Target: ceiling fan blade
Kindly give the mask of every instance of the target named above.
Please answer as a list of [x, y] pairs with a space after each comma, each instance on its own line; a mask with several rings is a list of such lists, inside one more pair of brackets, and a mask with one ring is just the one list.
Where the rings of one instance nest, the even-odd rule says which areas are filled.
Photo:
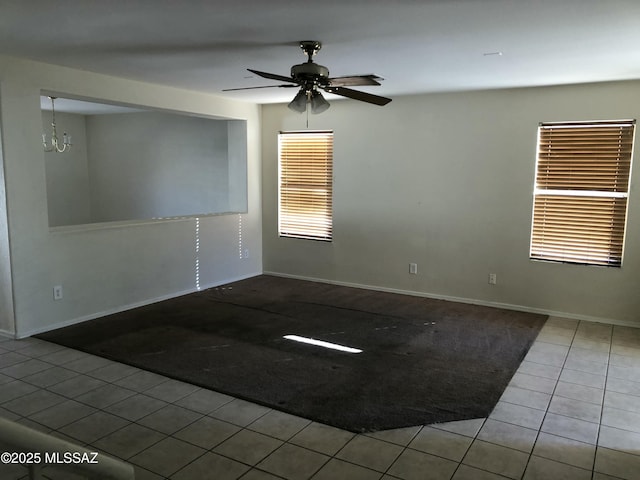
[[366, 75], [357, 75], [349, 76], [333, 77], [329, 79], [331, 86], [350, 86], [381, 85], [378, 80], [383, 80], [382, 78], [376, 75], [372, 74], [368, 74]]
[[381, 106], [385, 105], [392, 101], [391, 99], [384, 97], [343, 87], [336, 87], [331, 86], [324, 88], [327, 92], [353, 99]]
[[295, 87], [295, 88], [299, 87], [298, 85], [290, 84], [282, 84], [280, 85], [259, 86], [251, 87], [244, 87], [236, 88], [224, 89], [221, 91], [230, 91], [247, 90], [252, 89], [273, 88], [291, 88]]
[[261, 77], [269, 79], [276, 80], [284, 82], [295, 83], [295, 79], [294, 79], [290, 77], [286, 77], [281, 75], [268, 73], [250, 69], [246, 69], [249, 71]]

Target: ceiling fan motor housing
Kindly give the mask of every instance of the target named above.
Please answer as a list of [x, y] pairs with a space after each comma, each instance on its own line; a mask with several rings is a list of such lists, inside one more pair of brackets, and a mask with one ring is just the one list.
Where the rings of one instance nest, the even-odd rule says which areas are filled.
[[323, 85], [328, 83], [329, 71], [327, 67], [311, 62], [307, 62], [302, 64], [294, 65], [291, 69], [291, 76], [298, 81], [302, 83], [312, 82], [315, 84]]

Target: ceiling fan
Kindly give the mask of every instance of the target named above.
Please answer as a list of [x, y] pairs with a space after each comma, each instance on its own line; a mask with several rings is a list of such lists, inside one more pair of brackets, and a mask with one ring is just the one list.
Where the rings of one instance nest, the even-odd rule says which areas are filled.
[[288, 88], [301, 87], [292, 101], [288, 104], [289, 108], [300, 113], [305, 112], [308, 103], [311, 108], [311, 112], [315, 114], [321, 113], [328, 109], [330, 105], [324, 98], [319, 90], [357, 100], [381, 106], [387, 105], [391, 99], [348, 88], [352, 86], [377, 86], [382, 78], [374, 74], [338, 77], [330, 77], [328, 68], [313, 62], [313, 57], [321, 48], [322, 44], [318, 41], [300, 41], [300, 47], [308, 58], [307, 62], [295, 65], [291, 69], [291, 77], [248, 69], [249, 71], [264, 78], [288, 83], [279, 85], [237, 88], [222, 90], [228, 91], [275, 87]]

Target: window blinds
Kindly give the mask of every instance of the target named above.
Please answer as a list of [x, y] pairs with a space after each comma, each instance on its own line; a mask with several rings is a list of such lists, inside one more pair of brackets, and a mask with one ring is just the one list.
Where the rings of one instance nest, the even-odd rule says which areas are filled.
[[322, 240], [332, 240], [332, 197], [333, 175], [333, 133], [325, 131], [321, 132], [312, 131], [279, 133], [279, 234], [283, 236]]
[[530, 258], [563, 262], [615, 266], [621, 266], [635, 121], [617, 121], [612, 122], [578, 123], [540, 123], [534, 202], [532, 232]]

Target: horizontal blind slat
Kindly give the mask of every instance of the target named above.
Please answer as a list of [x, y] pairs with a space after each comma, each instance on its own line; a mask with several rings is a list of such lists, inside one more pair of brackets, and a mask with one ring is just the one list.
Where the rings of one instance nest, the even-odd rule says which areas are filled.
[[[538, 156], [536, 170], [536, 192], [534, 198], [530, 257], [538, 259], [601, 265], [621, 265], [629, 183], [635, 126], [634, 122], [615, 121], [611, 122], [543, 124], [539, 129]], [[545, 195], [544, 190], [577, 191], [576, 195]], [[598, 196], [589, 196], [589, 192], [594, 192]]]
[[333, 136], [333, 132], [297, 132], [295, 133], [280, 133], [279, 138], [279, 163], [280, 171], [279, 204], [279, 235], [300, 238], [330, 240], [332, 235]]

